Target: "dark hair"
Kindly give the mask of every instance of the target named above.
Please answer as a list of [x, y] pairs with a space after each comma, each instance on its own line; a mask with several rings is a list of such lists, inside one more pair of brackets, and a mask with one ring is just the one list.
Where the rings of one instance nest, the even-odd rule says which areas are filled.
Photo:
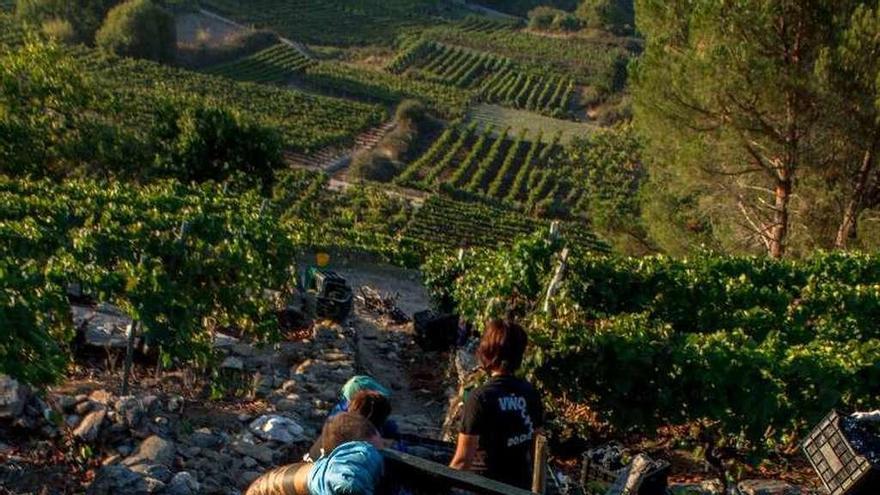
[[328, 456], [337, 446], [350, 442], [359, 441], [367, 441], [380, 435], [375, 426], [366, 418], [360, 414], [349, 412], [343, 412], [329, 419], [323, 428], [322, 433], [321, 447]]
[[363, 390], [355, 394], [351, 400], [348, 408], [349, 412], [357, 413], [366, 418], [377, 428], [381, 428], [385, 423], [391, 413], [391, 404], [388, 398], [376, 391], [370, 390]]
[[496, 320], [488, 321], [476, 354], [482, 366], [491, 371], [499, 370], [509, 373], [517, 371], [521, 365], [528, 342], [527, 334], [521, 326], [514, 322], [507, 320]]

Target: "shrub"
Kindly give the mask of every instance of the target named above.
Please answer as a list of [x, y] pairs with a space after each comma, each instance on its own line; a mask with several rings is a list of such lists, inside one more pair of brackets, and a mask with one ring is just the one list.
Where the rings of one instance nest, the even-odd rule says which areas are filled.
[[122, 56], [147, 59], [162, 62], [169, 62], [174, 59], [176, 47], [176, 29], [174, 19], [172, 15], [149, 0], [130, 0], [111, 9], [103, 25], [96, 35], [96, 45]]
[[552, 29], [555, 20], [558, 15], [565, 12], [558, 9], [546, 6], [540, 6], [529, 11], [528, 15], [530, 28], [540, 30], [547, 30]]
[[582, 26], [581, 20], [574, 15], [563, 10], [546, 6], [540, 6], [531, 10], [528, 15], [529, 19], [529, 27], [533, 29], [543, 30], [578, 31]]
[[48, 21], [59, 19], [69, 22], [75, 34], [75, 41], [91, 44], [97, 31], [110, 8], [118, 2], [118, 0], [17, 0], [16, 7], [16, 15], [22, 20], [36, 26], [41, 26]]
[[582, 26], [580, 19], [571, 13], [563, 13], [563, 14], [556, 16], [553, 21], [553, 26], [559, 30], [572, 32], [580, 30]]
[[160, 105], [157, 122], [152, 133], [152, 139], [157, 150], [156, 164], [161, 174], [187, 181], [205, 182], [210, 180], [219, 181], [238, 175], [261, 181], [264, 187], [271, 186], [275, 170], [282, 165], [282, 138], [276, 130], [245, 119], [238, 113], [226, 108], [198, 102], [170, 99]]
[[44, 21], [42, 24], [41, 30], [48, 39], [55, 42], [66, 44], [74, 44], [77, 40], [77, 35], [70, 21], [60, 18], [54, 18]]
[[632, 34], [635, 21], [633, 0], [584, 0], [575, 13], [584, 23], [588, 27], [608, 30], [618, 34]]
[[395, 117], [399, 124], [402, 122], [417, 124], [424, 120], [426, 116], [426, 109], [423, 103], [417, 100], [407, 99], [400, 103], [397, 108]]
[[399, 166], [390, 158], [380, 153], [373, 151], [362, 151], [354, 155], [349, 170], [350, 177], [362, 180], [374, 181], [383, 183], [392, 181], [399, 171]]

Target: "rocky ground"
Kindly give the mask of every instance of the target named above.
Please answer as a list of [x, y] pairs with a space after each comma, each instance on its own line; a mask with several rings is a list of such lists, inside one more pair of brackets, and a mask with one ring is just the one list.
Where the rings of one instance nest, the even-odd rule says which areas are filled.
[[[136, 367], [132, 394], [119, 397], [119, 370], [84, 365], [69, 381], [40, 397], [6, 377], [0, 386], [0, 493], [174, 494], [238, 494], [267, 468], [299, 460], [316, 436], [345, 381], [357, 373], [371, 373], [394, 390], [394, 416], [405, 433], [436, 437], [443, 414], [442, 370], [432, 358], [428, 373], [422, 369], [425, 354], [415, 350], [411, 324], [394, 325], [368, 313], [359, 304], [346, 325], [320, 322], [302, 338], [262, 349], [228, 336], [217, 338], [217, 347], [224, 355], [218, 376], [209, 382], [196, 379], [193, 371], [179, 370], [155, 375], [150, 367]], [[341, 270], [354, 286], [369, 285], [385, 292], [400, 293], [400, 306], [409, 313], [426, 308], [429, 303], [416, 273], [384, 267]], [[94, 318], [103, 328], [122, 325], [107, 318]], [[114, 339], [90, 337], [105, 346]]]
[[[424, 352], [414, 344], [412, 323], [395, 325], [358, 305], [344, 326], [322, 321], [274, 346], [257, 347], [229, 336], [218, 336], [216, 344], [223, 357], [218, 374], [209, 379], [191, 369], [156, 372], [154, 365], [146, 362], [136, 364], [131, 394], [121, 397], [118, 344], [125, 318], [110, 311], [96, 315], [80, 308], [75, 312], [79, 323], [91, 322], [84, 339], [91, 352], [85, 354], [66, 382], [39, 395], [5, 377], [0, 377], [0, 495], [69, 493], [190, 495], [195, 494], [239, 494], [266, 469], [299, 460], [316, 436], [343, 383], [356, 373], [369, 373], [393, 389], [394, 416], [403, 432], [440, 439], [448, 404], [455, 404], [455, 384], [446, 380], [448, 356]], [[398, 294], [398, 306], [409, 315], [428, 307], [428, 299], [417, 272], [369, 264], [340, 262], [337, 269], [356, 289], [367, 285], [387, 294]], [[814, 492], [775, 481], [748, 481], [739, 484], [737, 493], [748, 495], [794, 495]], [[715, 495], [723, 493], [717, 481], [672, 485], [672, 494]], [[570, 481], [577, 478], [577, 468], [568, 471]]]

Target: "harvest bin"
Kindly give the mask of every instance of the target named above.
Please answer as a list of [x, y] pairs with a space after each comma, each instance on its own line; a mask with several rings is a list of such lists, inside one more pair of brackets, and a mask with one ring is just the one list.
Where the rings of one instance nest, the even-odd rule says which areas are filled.
[[880, 491], [880, 471], [870, 461], [855, 450], [841, 428], [841, 417], [839, 411], [832, 411], [810, 434], [803, 444], [803, 450], [827, 489], [830, 495], [877, 495]]
[[310, 288], [317, 292], [316, 301], [316, 316], [326, 318], [339, 322], [345, 321], [353, 307], [353, 291], [344, 278], [335, 272], [328, 270], [314, 271]]
[[458, 316], [450, 314], [441, 314], [430, 310], [426, 310], [414, 314], [413, 317], [416, 342], [425, 350], [430, 351], [442, 351], [447, 350], [455, 344], [458, 336]]

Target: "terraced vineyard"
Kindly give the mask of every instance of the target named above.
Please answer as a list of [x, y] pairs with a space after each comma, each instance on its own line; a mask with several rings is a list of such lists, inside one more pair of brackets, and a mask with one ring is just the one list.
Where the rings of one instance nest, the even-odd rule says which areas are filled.
[[463, 116], [467, 107], [475, 98], [475, 92], [452, 87], [435, 82], [399, 77], [386, 71], [374, 70], [344, 63], [326, 61], [307, 69], [304, 81], [326, 92], [332, 92], [344, 96], [351, 96], [384, 103], [393, 104], [407, 98], [421, 99], [432, 111], [443, 117], [454, 118]]
[[[495, 247], [509, 244], [518, 236], [549, 228], [550, 222], [532, 219], [513, 210], [480, 202], [464, 202], [440, 196], [433, 196], [418, 209], [404, 235], [429, 247]], [[562, 223], [563, 235], [569, 236], [570, 241], [586, 248], [601, 252], [608, 252], [608, 246], [585, 229], [582, 224], [568, 224]]]
[[465, 89], [477, 88], [480, 96], [483, 101], [560, 117], [567, 115], [575, 85], [572, 79], [560, 75], [549, 73], [528, 72], [508, 58], [470, 49], [423, 40], [411, 46], [397, 56], [388, 66], [388, 70], [397, 74], [405, 73], [410, 77], [437, 82]]
[[294, 75], [303, 71], [315, 63], [314, 61], [286, 43], [279, 43], [247, 57], [231, 62], [211, 67], [204, 71], [208, 74], [220, 76], [240, 81], [247, 81], [259, 83], [283, 83], [290, 80]]
[[207, 0], [202, 4], [207, 8], [232, 17], [240, 22], [262, 28], [270, 28], [291, 39], [308, 43], [339, 45], [357, 45], [375, 43], [386, 44], [393, 40], [397, 33], [414, 28], [435, 25], [440, 22], [437, 2], [432, 0], [361, 0], [354, 2], [347, 0]]
[[121, 101], [124, 110], [118, 113], [134, 127], [142, 128], [152, 118], [160, 98], [170, 96], [202, 98], [208, 100], [216, 99], [259, 121], [278, 127], [283, 133], [287, 147], [295, 151], [310, 152], [329, 146], [350, 144], [358, 133], [385, 120], [385, 111], [378, 106], [307, 94], [293, 90], [230, 80], [161, 65], [146, 61], [113, 57], [94, 50], [80, 49], [76, 52], [89, 69], [96, 74]]
[[553, 212], [545, 211], [552, 203], [563, 205], [571, 212], [578, 210], [582, 188], [574, 186], [571, 174], [556, 162], [562, 150], [559, 134], [549, 136], [539, 131], [534, 133], [522, 129], [513, 137], [508, 129], [489, 126], [482, 128], [474, 124], [450, 126], [421, 157], [408, 165], [395, 181], [401, 186], [430, 190], [442, 185], [473, 197], [490, 198], [528, 212], [553, 216]]
[[503, 30], [489, 31], [469, 30], [457, 25], [448, 25], [434, 28], [423, 32], [423, 38], [439, 43], [490, 52], [511, 59], [525, 71], [537, 74], [564, 74], [574, 79], [576, 84], [589, 85], [605, 91], [613, 91], [620, 88], [625, 82], [627, 64], [630, 54], [628, 47], [620, 44], [576, 38], [555, 38], [538, 36], [517, 30]]

